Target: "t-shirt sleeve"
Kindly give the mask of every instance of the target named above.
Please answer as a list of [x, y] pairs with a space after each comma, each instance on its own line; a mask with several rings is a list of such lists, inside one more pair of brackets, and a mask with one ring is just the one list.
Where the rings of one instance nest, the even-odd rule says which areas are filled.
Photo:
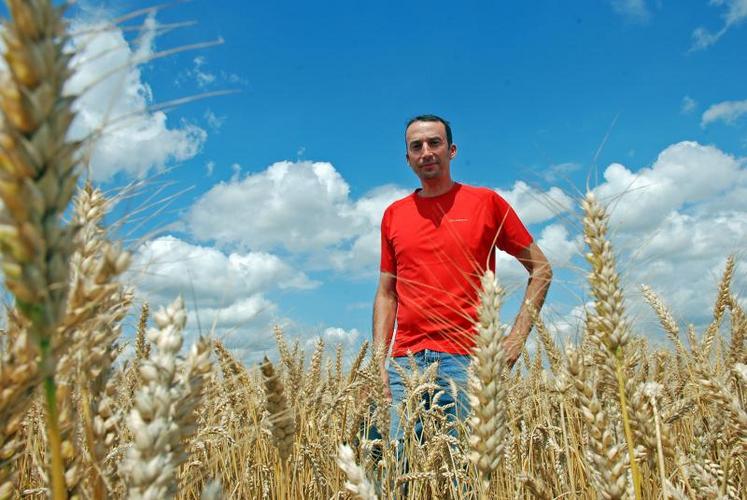
[[497, 193], [493, 193], [493, 202], [499, 230], [496, 240], [496, 245], [499, 249], [508, 253], [514, 256], [518, 255], [520, 251], [530, 246], [533, 241], [532, 237], [510, 204]]
[[387, 209], [383, 216], [381, 224], [381, 250], [380, 271], [392, 274], [396, 274], [396, 259], [391, 241], [390, 231], [391, 219], [391, 210]]

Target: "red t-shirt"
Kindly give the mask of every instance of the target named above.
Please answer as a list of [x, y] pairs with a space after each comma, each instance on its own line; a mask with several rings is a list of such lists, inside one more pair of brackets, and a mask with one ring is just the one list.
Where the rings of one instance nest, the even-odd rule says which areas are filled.
[[396, 275], [396, 291], [398, 300], [397, 325], [392, 356], [401, 356], [427, 349], [455, 354], [469, 354], [474, 344], [474, 323], [481, 277], [487, 267], [495, 271], [495, 246], [514, 256], [533, 242], [532, 237], [509, 204], [493, 190], [455, 183], [450, 191], [440, 196], [428, 198], [420, 197], [416, 192], [391, 204], [385, 211], [381, 226], [381, 271]]

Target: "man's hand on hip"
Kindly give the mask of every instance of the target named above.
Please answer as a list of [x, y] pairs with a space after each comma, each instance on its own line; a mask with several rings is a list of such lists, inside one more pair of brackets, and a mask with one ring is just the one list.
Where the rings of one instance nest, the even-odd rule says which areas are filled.
[[387, 401], [391, 402], [392, 398], [391, 391], [389, 383], [389, 376], [386, 368], [383, 365], [380, 369], [381, 382], [383, 385], [384, 393]]
[[503, 346], [506, 364], [511, 370], [518, 360], [521, 355], [522, 348], [523, 346], [523, 342], [519, 342], [509, 336], [505, 338], [503, 342]]

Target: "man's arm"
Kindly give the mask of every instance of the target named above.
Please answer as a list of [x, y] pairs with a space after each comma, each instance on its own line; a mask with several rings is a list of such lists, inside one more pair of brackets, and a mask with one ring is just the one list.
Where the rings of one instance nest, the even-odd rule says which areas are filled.
[[388, 375], [385, 367], [386, 355], [390, 343], [392, 338], [396, 316], [397, 306], [397, 299], [395, 282], [396, 280], [395, 276], [389, 273], [382, 272], [374, 301], [373, 314], [373, 348], [375, 353], [382, 352], [379, 368], [386, 393], [390, 398]]
[[504, 342], [507, 354], [507, 363], [512, 368], [519, 356], [532, 327], [532, 320], [527, 301], [539, 312], [543, 304], [552, 279], [552, 269], [545, 255], [536, 244], [532, 244], [520, 252], [516, 257], [528, 271], [529, 278], [523, 301], [511, 332]]

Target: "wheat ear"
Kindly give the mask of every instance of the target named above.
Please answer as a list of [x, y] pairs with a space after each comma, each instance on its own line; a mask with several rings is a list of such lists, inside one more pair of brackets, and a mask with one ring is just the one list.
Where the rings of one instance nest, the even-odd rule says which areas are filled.
[[376, 500], [378, 499], [373, 486], [366, 476], [362, 468], [356, 463], [353, 450], [349, 445], [340, 445], [338, 451], [337, 462], [339, 466], [346, 474], [348, 480], [345, 483], [345, 488], [352, 493], [360, 500]]
[[[155, 348], [151, 358], [145, 361], [139, 369], [144, 386], [136, 393], [134, 406], [126, 419], [134, 440], [122, 464], [122, 471], [128, 482], [128, 498], [137, 499], [173, 497], [176, 491], [176, 471], [183, 458], [184, 421], [194, 408], [193, 389], [178, 372], [178, 355], [183, 342], [182, 333], [187, 317], [182, 299], [178, 298], [174, 303], [156, 312], [154, 319], [157, 328], [148, 329], [148, 339]], [[187, 364], [190, 371], [202, 371], [205, 364], [205, 352], [210, 353], [207, 343], [203, 348], [198, 347], [190, 356], [193, 360]]]
[[60, 226], [60, 219], [68, 205], [76, 184], [76, 152], [79, 144], [65, 141], [73, 117], [72, 98], [63, 96], [63, 88], [71, 72], [69, 65], [71, 55], [64, 50], [68, 40], [62, 18], [62, 9], [54, 7], [50, 0], [6, 0], [11, 16], [2, 34], [6, 49], [5, 57], [9, 70], [8, 78], [0, 86], [0, 196], [4, 204], [0, 225], [0, 247], [6, 286], [14, 296], [19, 311], [30, 320], [29, 333], [40, 348], [41, 356], [40, 367], [44, 379], [51, 464], [52, 495], [56, 499], [65, 497], [64, 467], [61, 450], [62, 446], [58, 422], [57, 395], [54, 378], [56, 361], [55, 349], [55, 332], [64, 314], [68, 287], [68, 261], [72, 251], [74, 229], [70, 226]]
[[24, 416], [32, 405], [34, 388], [38, 385], [40, 379], [37, 364], [37, 350], [35, 345], [30, 341], [23, 320], [12, 309], [7, 312], [9, 329], [3, 333], [4, 339], [0, 338], [2, 349], [0, 353], [0, 499], [4, 500], [11, 497], [16, 489], [14, 482], [17, 471], [15, 461], [19, 452], [23, 449], [22, 424]]
[[588, 193], [582, 203], [584, 214], [583, 224], [584, 230], [584, 240], [589, 248], [586, 258], [593, 268], [588, 278], [595, 301], [595, 314], [593, 318], [593, 324], [609, 354], [613, 359], [621, 411], [636, 499], [641, 499], [641, 475], [635, 458], [633, 434], [630, 423], [624, 373], [625, 359], [624, 349], [629, 339], [629, 327], [625, 315], [622, 290], [619, 277], [615, 267], [615, 259], [611, 244], [607, 238], [608, 218], [606, 211], [593, 194]]
[[679, 328], [673, 316], [661, 298], [648, 286], [642, 285], [641, 289], [645, 300], [652, 308], [656, 314], [667, 336], [674, 345], [676, 351], [677, 357], [683, 360], [687, 360], [687, 353], [679, 337]]
[[[69, 490], [76, 485], [74, 470], [81, 456], [87, 457], [91, 463], [92, 474], [89, 475], [94, 498], [106, 497], [106, 482], [101, 474], [105, 471], [104, 460], [116, 443], [119, 414], [113, 411], [116, 388], [111, 368], [119, 353], [117, 342], [121, 332], [121, 323], [129, 309], [133, 293], [117, 280], [129, 266], [130, 255], [117, 244], [110, 241], [102, 222], [111, 205], [102, 191], [86, 183], [75, 196], [73, 222], [79, 229], [75, 238], [75, 250], [71, 258], [71, 284], [66, 315], [62, 321], [60, 335], [73, 346], [60, 361], [57, 379], [60, 387], [75, 384], [78, 388], [87, 453], [66, 457], [66, 482]], [[77, 447], [74, 437], [75, 416], [72, 410], [76, 402], [61, 401], [66, 411], [61, 413], [61, 427], [64, 448], [73, 450]], [[69, 387], [65, 387], [64, 391], [73, 394]]]
[[282, 462], [286, 461], [292, 452], [293, 446], [293, 442], [296, 430], [295, 418], [292, 409], [288, 404], [283, 385], [271, 362], [265, 357], [261, 366], [261, 370], [264, 379], [266, 399], [266, 408], [270, 416], [270, 421], [272, 428], [273, 441], [277, 449]]
[[506, 387], [503, 379], [506, 368], [505, 353], [502, 345], [504, 329], [500, 322], [499, 313], [504, 293], [503, 289], [498, 285], [492, 272], [487, 270], [481, 278], [481, 289], [479, 297], [475, 347], [472, 357], [473, 370], [469, 380], [469, 393], [473, 414], [470, 420], [472, 430], [470, 438], [470, 460], [478, 469], [484, 494], [488, 489], [491, 475], [498, 465], [502, 456], [506, 427]]
[[581, 354], [576, 350], [568, 349], [566, 353], [568, 374], [575, 387], [581, 412], [586, 423], [590, 435], [587, 450], [589, 464], [593, 472], [592, 476], [603, 498], [608, 499], [620, 499], [625, 498], [627, 489], [625, 462], [625, 456], [620, 445], [616, 444], [614, 433], [607, 414], [604, 410], [589, 379], [589, 375], [585, 370], [584, 361]]

